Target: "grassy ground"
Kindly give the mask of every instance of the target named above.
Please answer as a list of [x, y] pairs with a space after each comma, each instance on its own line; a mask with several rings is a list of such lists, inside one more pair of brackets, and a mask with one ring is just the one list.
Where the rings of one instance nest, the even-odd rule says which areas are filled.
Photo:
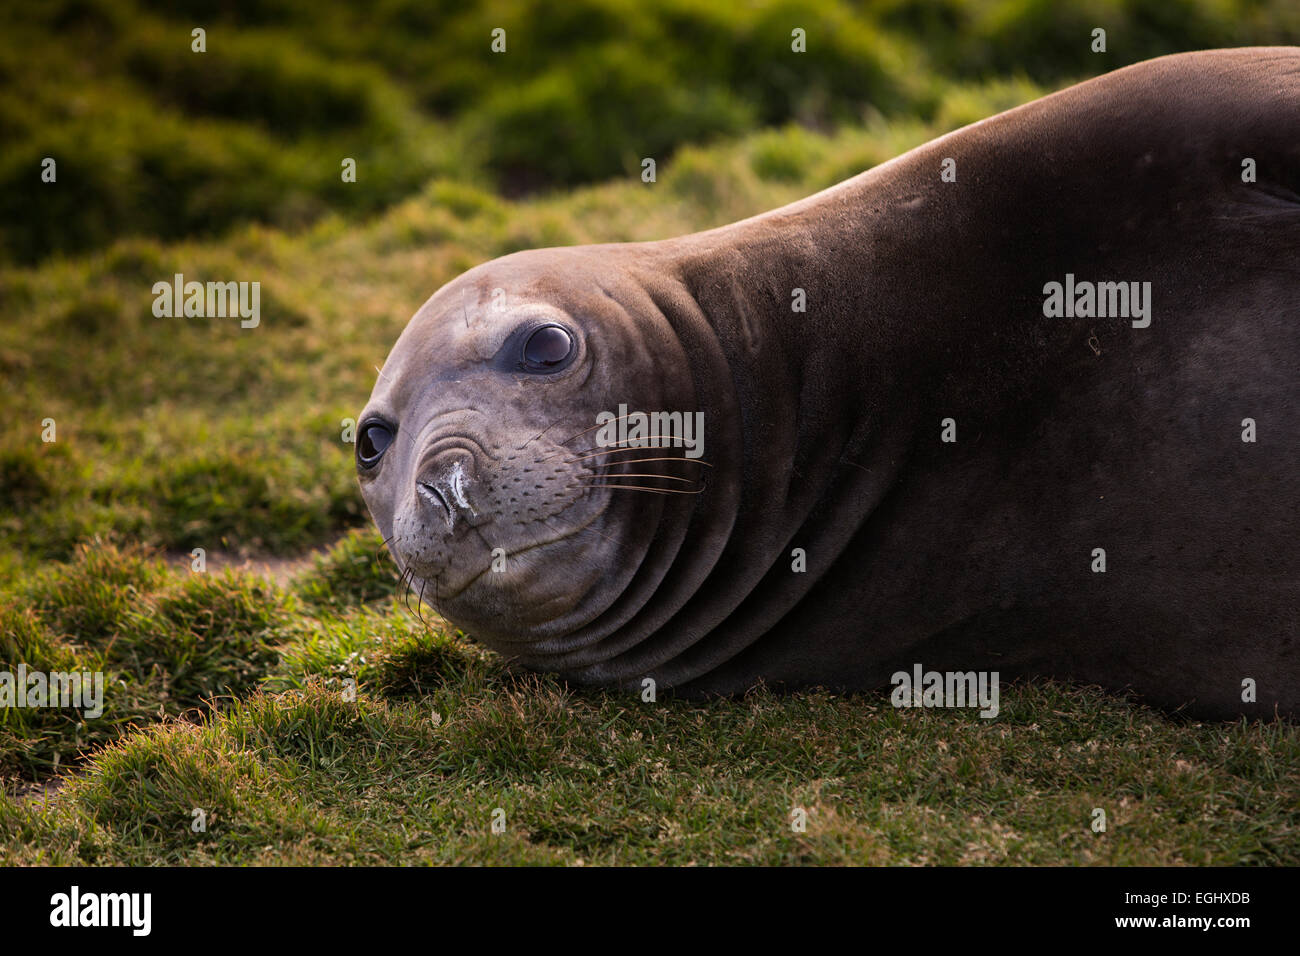
[[[119, 616], [133, 655], [107, 653], [117, 717], [153, 724], [96, 753], [54, 794], [0, 799], [0, 855], [9, 862], [124, 864], [189, 863], [939, 863], [1260, 864], [1300, 862], [1297, 793], [1300, 739], [1288, 726], [1179, 723], [1104, 694], [1043, 683], [1004, 690], [1000, 718], [987, 722], [969, 713], [894, 710], [884, 696], [769, 695], [700, 704], [567, 689], [552, 679], [518, 672], [437, 626], [425, 626], [397, 599], [373, 534], [352, 534], [282, 591], [253, 575], [229, 575], [216, 582], [174, 577], [164, 566], [112, 553], [107, 560], [135, 584], [113, 590], [130, 605], [114, 612], [95, 604], [84, 582], [107, 571], [104, 556], [88, 553], [64, 573], [61, 604], [44, 593], [50, 622], [86, 604], [95, 615]], [[198, 643], [221, 647], [214, 654], [148, 640], [149, 628], [181, 635], [205, 602], [224, 623]], [[154, 723], [151, 706], [179, 714], [217, 685], [237, 691], [221, 706]], [[75, 727], [48, 724], [46, 741], [66, 747]], [[162, 695], [149, 681], [159, 671], [183, 675]], [[105, 661], [102, 648], [72, 650], [79, 663]], [[135, 607], [156, 623], [132, 630]], [[808, 814], [804, 832], [791, 828], [796, 808]], [[1097, 808], [1107, 814], [1106, 832], [1091, 829]], [[244, 595], [257, 607], [230, 613]], [[278, 643], [279, 660], [259, 652]], [[491, 829], [499, 810], [504, 832]]]
[[[427, 628], [395, 595], [392, 568], [366, 525], [340, 426], [364, 403], [378, 366], [411, 312], [442, 282], [489, 256], [538, 245], [664, 237], [734, 220], [826, 186], [948, 129], [1037, 95], [1025, 80], [949, 90], [926, 121], [881, 121], [831, 136], [785, 127], [725, 145], [681, 148], [653, 185], [629, 179], [516, 202], [439, 177], [364, 226], [329, 215], [299, 234], [246, 225], [218, 242], [124, 240], [83, 257], [0, 271], [0, 309], [22, 321], [0, 325], [0, 500], [9, 503], [0, 520], [0, 669], [103, 670], [109, 679], [104, 717], [84, 722], [68, 710], [0, 710], [0, 860], [7, 862], [417, 862], [1300, 863], [1300, 736], [1291, 725], [1188, 724], [1090, 690], [1041, 684], [1004, 689], [999, 719], [937, 711], [894, 711], [883, 696], [767, 695], [701, 704], [568, 689], [548, 678], [519, 673], [432, 621]], [[153, 318], [151, 284], [176, 272], [263, 282], [263, 324], [241, 331], [237, 321]], [[298, 557], [321, 545], [329, 550], [277, 582], [244, 571], [190, 573], [188, 563], [157, 556], [191, 551]], [[40, 441], [44, 418], [57, 421], [57, 441]], [[805, 833], [790, 828], [795, 807], [808, 813]], [[1107, 831], [1092, 831], [1095, 809], [1106, 811]], [[504, 833], [490, 827], [496, 809], [504, 811]], [[194, 810], [205, 812], [206, 830], [193, 830]]]

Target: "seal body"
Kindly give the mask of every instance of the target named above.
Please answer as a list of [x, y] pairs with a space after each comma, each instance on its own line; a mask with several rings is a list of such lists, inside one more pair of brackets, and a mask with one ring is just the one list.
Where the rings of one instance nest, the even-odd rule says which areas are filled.
[[[579, 682], [639, 687], [645, 678], [689, 694], [736, 693], [755, 686], [879, 689], [899, 670], [998, 671], [1002, 680], [1039, 674], [1134, 691], [1151, 704], [1211, 716], [1295, 714], [1300, 707], [1300, 118], [1300, 48], [1260, 48], [1175, 55], [1120, 70], [947, 135], [808, 199], [729, 226], [667, 241], [534, 250], [482, 264], [438, 291], [416, 314], [389, 356], [361, 422], [360, 480], [370, 510], [411, 587], [452, 622], [504, 654]], [[596, 443], [594, 425], [624, 408], [700, 415], [702, 455], [690, 460], [678, 444]]]

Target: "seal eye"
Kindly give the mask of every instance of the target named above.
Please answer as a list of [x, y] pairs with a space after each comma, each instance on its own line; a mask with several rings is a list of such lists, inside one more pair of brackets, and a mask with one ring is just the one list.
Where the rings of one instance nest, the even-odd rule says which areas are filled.
[[357, 443], [357, 457], [361, 465], [368, 468], [375, 466], [393, 439], [393, 431], [381, 422], [371, 422], [362, 427]]
[[530, 334], [523, 346], [521, 367], [528, 371], [541, 372], [554, 371], [569, 359], [574, 350], [574, 342], [569, 332], [559, 325], [547, 325], [537, 329]]

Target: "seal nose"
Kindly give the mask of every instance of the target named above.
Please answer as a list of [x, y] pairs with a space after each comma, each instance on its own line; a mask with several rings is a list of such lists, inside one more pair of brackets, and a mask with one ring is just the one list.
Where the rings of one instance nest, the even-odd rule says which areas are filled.
[[435, 461], [423, 470], [416, 483], [416, 493], [422, 508], [444, 518], [450, 531], [460, 524], [478, 516], [470, 497], [470, 489], [473, 482], [473, 459], [465, 456], [458, 456], [452, 459], [443, 458]]

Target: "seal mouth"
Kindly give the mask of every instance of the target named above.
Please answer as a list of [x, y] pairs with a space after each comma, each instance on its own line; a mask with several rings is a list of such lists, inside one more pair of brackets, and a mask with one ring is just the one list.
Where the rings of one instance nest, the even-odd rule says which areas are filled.
[[[562, 545], [576, 538], [583, 532], [594, 529], [604, 515], [606, 509], [602, 507], [595, 510], [580, 522], [562, 532], [538, 541], [533, 541], [511, 552], [509, 557], [514, 561], [526, 555], [532, 555], [558, 545]], [[435, 588], [436, 600], [426, 602], [441, 612], [440, 604], [444, 605], [461, 597], [483, 581], [488, 573], [494, 570], [491, 563], [470, 574], [459, 587], [449, 593], [438, 593]], [[432, 574], [421, 573], [416, 566], [408, 566], [405, 573], [412, 584], [416, 581], [435, 583], [447, 580], [448, 567], [443, 566]]]

